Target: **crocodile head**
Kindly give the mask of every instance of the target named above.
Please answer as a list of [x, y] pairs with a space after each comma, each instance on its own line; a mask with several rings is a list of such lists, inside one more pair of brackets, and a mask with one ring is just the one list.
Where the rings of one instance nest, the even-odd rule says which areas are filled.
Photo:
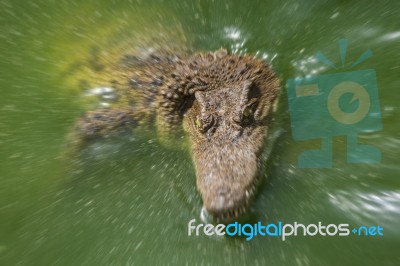
[[262, 154], [264, 147], [269, 144], [266, 142], [270, 115], [279, 90], [279, 82], [271, 71], [265, 65], [265, 75], [258, 79], [251, 76], [247, 79], [221, 84], [219, 88], [201, 90], [194, 92], [194, 101], [185, 116], [185, 128], [190, 139], [193, 158], [196, 171], [197, 185], [203, 200], [203, 209], [216, 220], [226, 222], [234, 220], [243, 215], [247, 210], [255, 193], [262, 175], [261, 171], [263, 163]]

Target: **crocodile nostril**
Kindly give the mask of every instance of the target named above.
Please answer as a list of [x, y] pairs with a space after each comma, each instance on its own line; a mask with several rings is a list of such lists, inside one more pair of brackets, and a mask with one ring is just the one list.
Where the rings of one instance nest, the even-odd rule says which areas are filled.
[[218, 196], [226, 196], [227, 192], [227, 190], [223, 188], [222, 188], [218, 190], [217, 193]]

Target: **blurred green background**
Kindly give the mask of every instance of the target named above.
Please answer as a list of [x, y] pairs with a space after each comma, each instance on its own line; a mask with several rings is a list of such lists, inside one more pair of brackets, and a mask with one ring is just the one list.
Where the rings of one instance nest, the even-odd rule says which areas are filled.
[[[201, 265], [320, 265], [398, 265], [400, 240], [399, 118], [400, 24], [400, 1], [152, 1], [41, 1], [1, 0], [0, 8], [0, 265]], [[187, 223], [194, 218], [199, 222], [201, 201], [195, 187], [195, 176], [190, 156], [186, 150], [169, 151], [158, 144], [153, 136], [138, 136], [115, 139], [94, 144], [70, 162], [65, 161], [66, 137], [77, 117], [93, 105], [83, 100], [83, 92], [74, 85], [75, 72], [65, 70], [75, 62], [89, 57], [91, 47], [99, 44], [106, 48], [131, 38], [135, 34], [145, 35], [149, 32], [183, 34], [177, 42], [194, 50], [213, 50], [224, 47], [235, 53], [252, 53], [270, 62], [283, 81], [293, 77], [332, 73], [332, 70], [311, 59], [320, 50], [336, 63], [340, 62], [337, 40], [345, 37], [349, 42], [347, 61], [353, 62], [369, 47], [375, 55], [355, 69], [376, 69], [383, 125], [382, 131], [360, 135], [360, 142], [374, 145], [382, 151], [382, 163], [372, 165], [348, 164], [346, 160], [346, 138], [334, 137], [334, 167], [330, 169], [300, 169], [297, 165], [297, 157], [301, 151], [318, 146], [318, 141], [299, 143], [292, 141], [286, 95], [283, 85], [277, 126], [285, 132], [276, 144], [266, 171], [268, 177], [252, 210], [261, 222], [348, 223], [352, 226], [380, 224], [384, 229], [384, 237], [292, 237], [283, 242], [280, 238], [256, 237], [252, 240], [187, 236]]]

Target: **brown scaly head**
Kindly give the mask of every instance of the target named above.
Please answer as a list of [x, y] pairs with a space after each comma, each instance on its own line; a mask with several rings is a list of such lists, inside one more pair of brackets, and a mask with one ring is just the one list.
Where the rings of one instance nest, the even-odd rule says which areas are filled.
[[203, 200], [203, 209], [218, 220], [227, 222], [240, 216], [246, 212], [260, 180], [262, 167], [265, 162], [262, 155], [264, 148], [270, 144], [267, 140], [270, 119], [273, 111], [273, 106], [279, 93], [279, 82], [274, 73], [265, 62], [250, 56], [230, 55], [224, 49], [209, 53], [197, 53], [185, 59], [164, 52], [124, 58], [116, 71], [123, 78], [114, 78], [117, 82], [125, 79], [126, 83], [111, 82], [120, 93], [126, 96], [128, 102], [134, 101], [135, 107], [107, 109], [87, 113], [77, 124], [77, 134], [82, 139], [111, 135], [121, 131], [125, 132], [145, 121], [155, 121], [160, 140], [167, 142], [176, 136], [183, 124], [191, 143], [192, 156], [196, 171], [197, 185]]
[[[279, 81], [267, 64], [260, 60], [250, 56], [228, 55], [223, 49], [214, 53], [200, 54], [194, 56], [177, 67], [178, 77], [178, 82], [185, 85], [184, 93], [180, 95], [181, 99], [186, 99], [184, 106], [188, 106], [184, 113], [184, 127], [190, 139], [194, 165], [196, 170], [197, 185], [203, 200], [203, 210], [218, 220], [226, 222], [236, 219], [246, 212], [260, 180], [263, 161], [261, 155], [266, 145], [267, 134], [274, 103], [279, 93]], [[183, 84], [182, 80], [190, 80]]]

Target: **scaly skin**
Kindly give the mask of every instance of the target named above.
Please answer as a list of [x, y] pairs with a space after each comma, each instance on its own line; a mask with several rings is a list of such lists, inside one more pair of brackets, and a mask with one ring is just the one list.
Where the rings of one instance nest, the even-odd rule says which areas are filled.
[[197, 185], [203, 200], [203, 209], [219, 221], [229, 221], [237, 218], [246, 212], [262, 175], [260, 173], [264, 160], [261, 154], [268, 143], [266, 143], [273, 107], [279, 93], [279, 81], [274, 73], [265, 62], [250, 56], [229, 55], [224, 49], [214, 52], [197, 53], [187, 57], [183, 52], [180, 56], [165, 52], [154, 52], [141, 57], [125, 55], [115, 68], [112, 82], [120, 100], [126, 104], [88, 112], [77, 121], [74, 139], [81, 144], [90, 139], [113, 136], [122, 133], [130, 133], [136, 127], [154, 124], [161, 142], [166, 143], [183, 128], [190, 140], [190, 147], [196, 171]]

